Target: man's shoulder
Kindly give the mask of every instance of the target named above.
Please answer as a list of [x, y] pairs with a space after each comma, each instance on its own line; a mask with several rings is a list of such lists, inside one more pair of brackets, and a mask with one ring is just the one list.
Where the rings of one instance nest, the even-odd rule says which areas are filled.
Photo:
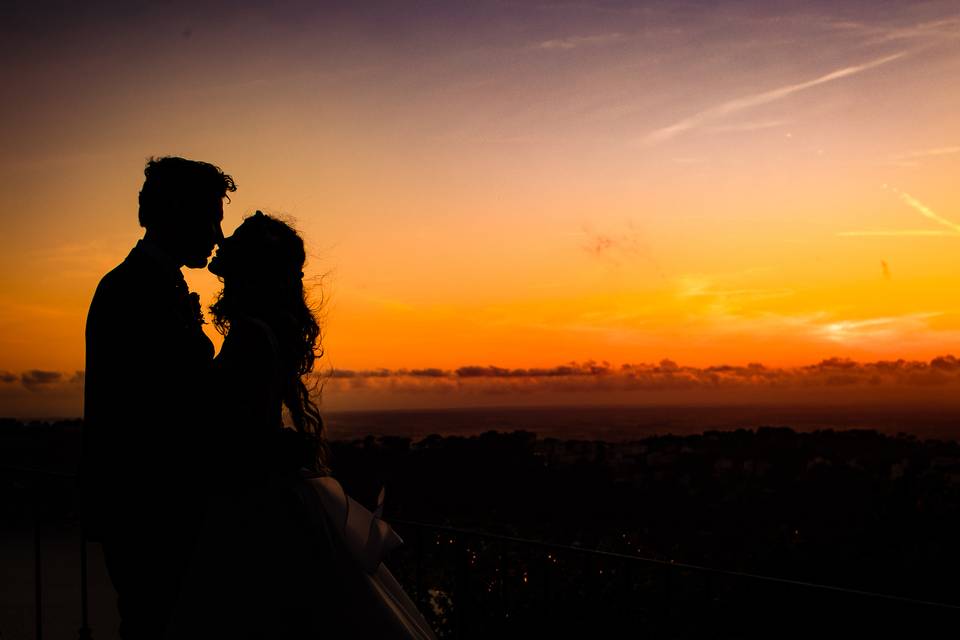
[[127, 282], [132, 280], [133, 273], [135, 270], [131, 265], [128, 260], [125, 259], [102, 277], [99, 284], [98, 289], [108, 289], [124, 285]]
[[94, 304], [118, 297], [126, 298], [137, 291], [138, 269], [128, 259], [122, 262], [107, 273], [102, 277], [95, 291], [93, 300]]
[[156, 276], [142, 260], [138, 260], [134, 250], [126, 259], [103, 276], [99, 282], [91, 301], [88, 320], [102, 318], [104, 314], [113, 315], [119, 313], [128, 316], [140, 309], [151, 308], [163, 299], [163, 290]]
[[170, 278], [162, 278], [153, 264], [142, 256], [135, 247], [122, 262], [102, 277], [98, 285], [94, 298], [122, 296], [126, 297], [135, 296], [149, 290], [167, 283]]

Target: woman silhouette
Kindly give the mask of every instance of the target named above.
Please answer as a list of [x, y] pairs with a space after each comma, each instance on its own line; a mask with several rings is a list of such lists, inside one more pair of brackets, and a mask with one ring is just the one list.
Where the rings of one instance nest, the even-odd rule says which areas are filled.
[[[321, 329], [306, 301], [303, 283], [304, 243], [295, 230], [284, 222], [258, 211], [222, 242], [208, 269], [223, 281], [223, 289], [211, 309], [216, 327], [225, 337], [213, 368], [213, 408], [209, 420], [213, 437], [204, 446], [215, 463], [209, 478], [211, 508], [169, 637], [310, 638], [367, 637], [392, 638], [433, 637], [428, 627], [376, 556], [372, 561], [351, 551], [356, 546], [340, 525], [352, 506], [351, 523], [366, 511], [348, 499], [329, 474], [328, 453], [322, 419], [303, 379], [313, 371]], [[375, 534], [383, 553], [399, 540], [388, 526], [372, 517], [366, 531]], [[292, 428], [283, 426], [285, 412]]]

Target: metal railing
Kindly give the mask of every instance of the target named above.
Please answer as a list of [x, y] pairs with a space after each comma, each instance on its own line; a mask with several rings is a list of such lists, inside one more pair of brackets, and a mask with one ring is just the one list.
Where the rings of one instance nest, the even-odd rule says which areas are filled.
[[[579, 557], [580, 563], [568, 563], [567, 567], [589, 580], [595, 575], [597, 565], [609, 567], [607, 585], [616, 582], [628, 602], [637, 595], [635, 587], [642, 566], [659, 575], [654, 589], [660, 592], [653, 604], [662, 619], [669, 619], [680, 597], [680, 576], [694, 576], [695, 586], [686, 585], [685, 596], [698, 600], [700, 612], [709, 612], [721, 595], [720, 581], [753, 583], [753, 589], [800, 590], [818, 596], [841, 597], [849, 604], [851, 599], [868, 601], [872, 607], [904, 607], [926, 612], [933, 611], [949, 614], [954, 622], [960, 622], [960, 605], [799, 580], [710, 567], [687, 563], [523, 538], [449, 526], [387, 518], [400, 533], [412, 532], [413, 546], [406, 552], [413, 555], [413, 577], [406, 580], [421, 609], [428, 604], [424, 589], [425, 551], [430, 545], [453, 548], [454, 560], [443, 564], [454, 573], [452, 595], [454, 603], [453, 638], [465, 638], [476, 625], [471, 622], [471, 612], [476, 608], [470, 584], [471, 567], [477, 559], [476, 546], [501, 546], [497, 562], [502, 565], [504, 545], [522, 548], [521, 561], [531, 572], [522, 571], [523, 585], [535, 582], [533, 572], [539, 571], [539, 598], [550, 600], [551, 576], [557, 569], [562, 556]], [[570, 588], [569, 579], [561, 588]], [[602, 567], [598, 575], [605, 575]]]
[[[497, 571], [502, 571], [497, 584], [488, 584], [488, 592], [497, 587], [502, 602], [506, 585], [503, 547], [508, 546], [523, 549], [516, 555], [523, 570], [516, 575], [524, 585], [529, 585], [539, 570], [539, 596], [550, 599], [552, 587], [551, 576], [559, 570], [562, 556], [581, 558], [579, 572], [589, 580], [598, 565], [612, 567], [605, 582], [607, 588], [615, 581], [628, 602], [634, 594], [640, 567], [648, 568], [660, 576], [655, 589], [660, 595], [654, 605], [662, 616], [669, 617], [678, 597], [679, 574], [698, 576], [699, 589], [687, 589], [687, 595], [696, 592], [703, 608], [709, 610], [722, 592], [717, 585], [718, 579], [750, 582], [763, 587], [786, 587], [847, 598], [865, 599], [877, 604], [914, 607], [960, 615], [960, 605], [750, 573], [523, 538], [507, 535], [421, 522], [387, 518], [408, 541], [404, 553], [414, 556], [399, 572], [399, 576], [422, 609], [430, 604], [426, 562], [428, 545], [453, 550], [454, 561], [443, 565], [435, 574], [453, 582], [448, 594], [452, 599], [452, 623], [446, 626], [456, 638], [466, 638], [476, 616], [471, 616], [478, 602], [470, 581], [482, 547], [500, 546]], [[42, 640], [44, 599], [42, 525], [37, 492], [34, 488], [33, 528], [35, 639]], [[81, 623], [77, 633], [80, 640], [92, 640], [92, 630], [89, 624], [88, 555], [86, 534], [81, 527], [78, 549], [80, 560], [80, 605]], [[76, 480], [75, 474], [23, 467], [1, 466], [0, 472]], [[509, 605], [503, 605], [509, 617]]]
[[[44, 599], [42, 525], [43, 521], [39, 508], [38, 488], [33, 486], [32, 513], [34, 577], [34, 635], [37, 640], [42, 640], [44, 631], [43, 626]], [[89, 622], [88, 544], [85, 530], [81, 527], [78, 547], [80, 571], [80, 614], [81, 622], [77, 632], [78, 640], [92, 640], [92, 632]], [[76, 474], [54, 470], [49, 470], [5, 465], [0, 468], [1, 473], [40, 477], [55, 478], [76, 482]]]

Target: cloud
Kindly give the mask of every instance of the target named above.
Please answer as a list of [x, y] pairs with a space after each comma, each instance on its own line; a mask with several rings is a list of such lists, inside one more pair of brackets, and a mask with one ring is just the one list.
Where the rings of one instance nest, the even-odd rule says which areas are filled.
[[864, 230], [862, 231], [850, 231], [838, 232], [837, 235], [841, 237], [896, 237], [900, 236], [907, 237], [930, 237], [951, 236], [956, 234], [945, 231], [937, 230]]
[[[517, 404], [636, 403], [652, 402], [762, 404], [768, 402], [818, 403], [831, 400], [848, 404], [862, 402], [876, 403], [877, 399], [932, 402], [960, 401], [960, 359], [953, 355], [943, 355], [927, 361], [898, 359], [863, 362], [836, 356], [805, 366], [773, 367], [756, 362], [740, 365], [688, 366], [668, 358], [653, 362], [613, 364], [607, 361], [574, 361], [550, 367], [504, 367], [491, 364], [476, 364], [450, 368], [412, 368], [326, 371], [314, 375], [322, 383], [324, 407], [335, 405], [361, 407], [401, 405], [418, 406], [468, 406], [472, 403]], [[0, 415], [79, 415], [83, 372], [67, 373], [32, 369], [18, 374], [4, 371], [0, 375]], [[866, 322], [847, 330], [883, 330], [882, 323]]]
[[460, 378], [530, 378], [572, 376], [588, 376], [605, 375], [611, 373], [611, 365], [606, 361], [599, 363], [589, 361], [582, 364], [574, 362], [568, 364], [550, 368], [518, 368], [510, 369], [492, 366], [469, 366], [461, 367], [453, 371], [454, 375]]
[[814, 364], [795, 367], [768, 367], [760, 363], [698, 367], [682, 365], [668, 358], [655, 363], [625, 363], [617, 366], [605, 361], [574, 362], [547, 368], [511, 368], [492, 365], [469, 365], [439, 372], [426, 382], [411, 370], [377, 370], [377, 375], [361, 375], [349, 380], [337, 379], [325, 388], [329, 392], [360, 390], [387, 392], [433, 391], [448, 394], [487, 395], [582, 392], [659, 392], [676, 391], [695, 392], [743, 391], [740, 397], [762, 402], [767, 392], [814, 391], [818, 389], [856, 388], [875, 393], [879, 387], [904, 390], [948, 387], [960, 390], [960, 361], [954, 355], [944, 355], [928, 361], [898, 359], [864, 362], [835, 357], [822, 360]]
[[957, 15], [905, 26], [894, 26], [872, 25], [854, 21], [833, 21], [827, 25], [833, 28], [859, 34], [863, 39], [861, 44], [872, 45], [906, 41], [917, 41], [921, 44], [934, 44], [940, 42], [957, 39], [960, 34], [960, 19]]
[[327, 375], [332, 378], [343, 378], [388, 377], [394, 374], [390, 370], [386, 369], [364, 370], [358, 371], [342, 369], [332, 369]]
[[779, 127], [789, 124], [790, 121], [781, 119], [779, 120], [764, 120], [743, 122], [726, 125], [718, 125], [707, 127], [707, 130], [718, 133], [737, 132], [746, 132], [755, 131]]
[[17, 373], [6, 371], [0, 371], [0, 384], [14, 386], [16, 385], [31, 392], [39, 392], [82, 385], [84, 381], [84, 371], [77, 371], [71, 374], [58, 371], [34, 369]]
[[62, 381], [64, 377], [63, 373], [55, 371], [32, 370], [21, 373], [21, 382], [23, 386], [32, 391], [58, 383]]
[[445, 377], [446, 372], [437, 368], [428, 368], [424, 369], [415, 369], [409, 370], [408, 375], [416, 377], [421, 377], [434, 378]]
[[553, 39], [536, 43], [535, 48], [547, 50], [569, 50], [587, 46], [601, 46], [613, 44], [624, 40], [625, 36], [621, 33], [609, 33], [584, 36], [570, 36], [565, 38]]
[[78, 417], [82, 411], [82, 394], [84, 375], [83, 371], [67, 372], [37, 369], [32, 369], [19, 372], [0, 371], [0, 415], [25, 419], [49, 419]]
[[897, 337], [926, 331], [928, 327], [927, 320], [941, 314], [935, 313], [917, 313], [905, 315], [830, 322], [819, 328], [820, 335], [833, 342], [848, 342], [860, 340], [873, 340], [892, 339]]
[[960, 146], [950, 146], [946, 147], [939, 147], [926, 149], [916, 150], [890, 156], [889, 159], [892, 163], [908, 166], [915, 166], [919, 163], [909, 162], [921, 158], [950, 155], [954, 155], [960, 153]]
[[[719, 302], [735, 301], [740, 302], [756, 301], [780, 298], [794, 295], [794, 290], [787, 288], [774, 288], [776, 289], [727, 286], [718, 286], [717, 281], [717, 276], [698, 274], [687, 274], [678, 278], [676, 282], [676, 296], [683, 299], [698, 298], [710, 299]], [[729, 274], [723, 279], [737, 279], [756, 270], [749, 270], [739, 274]]]
[[852, 76], [889, 63], [906, 56], [906, 52], [899, 52], [858, 65], [841, 68], [807, 81], [783, 86], [778, 88], [733, 99], [704, 110], [670, 125], [650, 132], [643, 139], [644, 144], [656, 144], [670, 139], [710, 122], [748, 109], [780, 100], [802, 91], [824, 84]]

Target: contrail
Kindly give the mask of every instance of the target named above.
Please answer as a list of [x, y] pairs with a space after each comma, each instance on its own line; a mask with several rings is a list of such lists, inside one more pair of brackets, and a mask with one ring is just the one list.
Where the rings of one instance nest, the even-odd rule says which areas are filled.
[[952, 146], [950, 147], [942, 147], [912, 151], [905, 153], [892, 156], [891, 160], [895, 161], [902, 160], [910, 160], [927, 157], [949, 155], [960, 153], [960, 146]]
[[956, 234], [945, 231], [937, 230], [869, 230], [865, 231], [850, 231], [838, 232], [837, 235], [844, 237], [873, 236], [877, 237], [886, 236], [890, 237], [897, 236], [929, 237], [934, 236], [951, 236]]
[[926, 217], [952, 230], [956, 233], [960, 234], [960, 225], [944, 218], [910, 195], [904, 192], [894, 189], [894, 192], [908, 205]]
[[706, 122], [750, 108], [775, 101], [810, 88], [857, 74], [893, 61], [905, 56], [907, 52], [903, 51], [859, 65], [839, 69], [805, 82], [788, 85], [775, 89], [734, 99], [709, 108], [666, 127], [652, 131], [642, 140], [647, 144], [662, 142], [701, 125]]
[[951, 236], [960, 235], [960, 225], [941, 216], [908, 193], [892, 188], [893, 192], [906, 204], [926, 217], [943, 226], [947, 227], [950, 231], [932, 229], [928, 230], [884, 230], [850, 231], [840, 232], [836, 235], [849, 237], [854, 236]]

